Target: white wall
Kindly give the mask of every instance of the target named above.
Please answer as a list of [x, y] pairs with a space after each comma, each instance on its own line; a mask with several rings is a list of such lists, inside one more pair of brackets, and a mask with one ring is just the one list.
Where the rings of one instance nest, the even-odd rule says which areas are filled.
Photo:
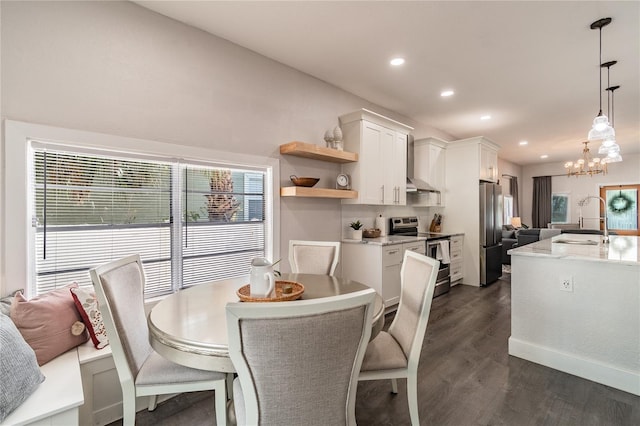
[[[551, 163], [523, 166], [523, 181], [521, 185], [523, 201], [521, 214], [523, 223], [531, 225], [532, 221], [532, 204], [533, 176], [558, 175], [552, 178], [552, 191], [570, 193], [570, 208], [571, 222], [577, 223], [579, 215], [578, 200], [588, 195], [599, 196], [599, 187], [608, 185], [631, 184], [640, 184], [640, 155], [636, 154], [626, 155], [622, 153], [624, 162], [609, 164], [607, 175], [602, 175], [574, 177], [567, 177], [562, 163]], [[599, 217], [599, 204], [593, 201], [583, 208], [583, 216], [594, 218]], [[595, 219], [590, 221], [585, 220], [585, 227], [598, 229], [599, 225]]]
[[[1, 118], [205, 148], [281, 158], [281, 184], [288, 184], [290, 174], [321, 177], [318, 187], [331, 187], [340, 166], [311, 160], [279, 155], [278, 146], [294, 139], [323, 145], [324, 131], [338, 124], [338, 116], [363, 107], [376, 111], [414, 127], [417, 138], [431, 135], [449, 140], [451, 136], [386, 110], [319, 80], [226, 41], [128, 2], [1, 2]], [[281, 206], [281, 257], [285, 258], [288, 239], [336, 240], [341, 234], [340, 202], [336, 200], [282, 198]], [[0, 254], [0, 295], [4, 288], [4, 252], [12, 243], [4, 239]], [[3, 204], [0, 220], [5, 221]], [[2, 160], [2, 179], [6, 178]], [[4, 153], [4, 138], [0, 147]]]

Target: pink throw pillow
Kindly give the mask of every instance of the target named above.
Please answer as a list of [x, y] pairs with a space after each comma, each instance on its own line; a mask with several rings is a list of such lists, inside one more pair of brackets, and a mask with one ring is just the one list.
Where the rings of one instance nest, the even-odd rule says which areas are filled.
[[76, 306], [90, 335], [92, 341], [96, 349], [101, 349], [109, 344], [101, 313], [98, 307], [98, 302], [96, 298], [95, 293], [84, 288], [71, 288], [70, 290]]
[[39, 365], [44, 364], [61, 354], [87, 341], [88, 337], [69, 291], [70, 288], [77, 287], [76, 283], [57, 289], [26, 301], [21, 292], [17, 292], [12, 303], [10, 316], [25, 340], [34, 351]]

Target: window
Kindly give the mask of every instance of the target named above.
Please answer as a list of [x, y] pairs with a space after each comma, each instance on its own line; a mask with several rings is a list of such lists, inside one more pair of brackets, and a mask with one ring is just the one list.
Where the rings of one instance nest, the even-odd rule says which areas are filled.
[[503, 200], [503, 223], [506, 224], [511, 224], [511, 219], [513, 216], [513, 197], [510, 195], [504, 195]]
[[265, 256], [265, 173], [260, 171], [185, 164], [175, 161], [150, 161], [116, 156], [108, 153], [84, 154], [44, 145], [40, 145], [32, 151], [32, 182], [35, 274], [35, 295], [75, 282], [81, 285], [91, 285], [87, 271], [96, 265], [134, 253], [140, 253], [145, 267], [146, 282], [145, 297], [167, 294], [174, 290], [217, 279], [247, 275], [252, 258]]
[[553, 193], [552, 196], [551, 209], [552, 207], [551, 216], [551, 223], [570, 223], [570, 194], [566, 193]]
[[[247, 275], [249, 267], [248, 259], [261, 254], [271, 260], [280, 258], [279, 233], [279, 183], [273, 177], [279, 175], [279, 159], [175, 144], [4, 120], [5, 159], [4, 203], [3, 237], [6, 249], [2, 251], [5, 275], [1, 290], [5, 295], [24, 288], [27, 298], [76, 280], [80, 285], [91, 285], [87, 269], [122, 255], [138, 252], [142, 254], [147, 280], [146, 297], [151, 297], [221, 277], [232, 277], [240, 271]], [[220, 208], [222, 220], [210, 220], [205, 203], [213, 195], [222, 195], [234, 205], [233, 214]], [[217, 194], [212, 193], [208, 175], [216, 170], [225, 176], [231, 174], [232, 192], [230, 182]]]
[[[613, 231], [619, 235], [640, 235], [639, 225], [640, 219], [638, 204], [638, 193], [640, 190], [640, 184], [629, 184], [623, 185], [604, 186], [600, 188], [600, 197], [605, 201], [606, 207], [607, 222], [609, 230]], [[604, 215], [602, 203], [600, 206], [600, 216]]]

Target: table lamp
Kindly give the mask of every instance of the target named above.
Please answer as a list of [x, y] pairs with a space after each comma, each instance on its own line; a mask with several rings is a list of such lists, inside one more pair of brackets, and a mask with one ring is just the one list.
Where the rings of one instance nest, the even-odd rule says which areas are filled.
[[516, 228], [521, 228], [522, 226], [521, 218], [519, 217], [512, 217], [511, 220], [511, 225]]

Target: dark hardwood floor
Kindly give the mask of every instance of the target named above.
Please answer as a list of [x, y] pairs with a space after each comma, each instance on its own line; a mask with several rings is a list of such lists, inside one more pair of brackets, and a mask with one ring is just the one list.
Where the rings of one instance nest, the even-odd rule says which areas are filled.
[[[461, 285], [453, 287], [449, 293], [434, 299], [419, 367], [419, 399], [421, 424], [429, 425], [640, 425], [640, 397], [523, 360], [508, 355], [508, 338], [510, 334], [510, 276], [505, 274], [502, 279], [485, 288], [477, 288]], [[399, 382], [399, 394], [392, 395], [390, 380], [359, 382], [357, 397], [356, 416], [359, 425], [410, 425], [404, 380]], [[162, 404], [153, 412], [138, 412], [137, 425], [215, 425], [213, 393], [208, 392], [181, 395]], [[393, 319], [391, 315], [386, 318], [387, 327]]]

